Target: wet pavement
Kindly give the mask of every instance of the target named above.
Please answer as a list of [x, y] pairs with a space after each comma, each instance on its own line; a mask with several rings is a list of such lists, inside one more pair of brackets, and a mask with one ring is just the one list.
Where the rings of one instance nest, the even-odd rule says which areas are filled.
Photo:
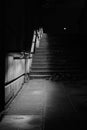
[[62, 130], [61, 129], [69, 128], [67, 129], [82, 129], [87, 128], [86, 124], [87, 110], [87, 90], [86, 88], [87, 86], [80, 82], [80, 83], [75, 84], [71, 84], [67, 82], [62, 82], [49, 80], [41, 79], [34, 79], [32, 80], [31, 80], [27, 83], [25, 83], [22, 89], [14, 100], [9, 107], [8, 111], [0, 123], [0, 130], [46, 130], [50, 129], [54, 130], [58, 129]]

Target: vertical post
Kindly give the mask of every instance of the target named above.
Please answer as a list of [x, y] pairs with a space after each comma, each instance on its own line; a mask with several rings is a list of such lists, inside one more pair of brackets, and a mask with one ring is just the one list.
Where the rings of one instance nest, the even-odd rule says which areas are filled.
[[28, 63], [28, 59], [26, 54], [24, 54], [25, 62], [25, 77], [24, 82], [26, 83], [28, 80], [28, 72], [27, 67]]
[[24, 51], [24, 55], [25, 63], [25, 74], [24, 81], [26, 84], [26, 58], [25, 53]]

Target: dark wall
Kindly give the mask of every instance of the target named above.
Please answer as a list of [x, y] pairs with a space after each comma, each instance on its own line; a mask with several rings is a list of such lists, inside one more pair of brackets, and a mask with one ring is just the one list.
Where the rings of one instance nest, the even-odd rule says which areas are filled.
[[25, 38], [24, 35], [25, 32], [24, 31], [25, 15], [24, 12], [25, 14], [24, 9], [24, 1], [19, 2], [17, 1], [12, 0], [14, 1], [10, 2], [5, 2], [4, 15], [4, 25], [5, 29], [4, 27], [5, 31], [4, 29], [5, 35], [5, 47], [6, 51], [20, 51], [23, 47], [23, 42]]
[[4, 30], [3, 32], [4, 28], [3, 23], [4, 23], [3, 14], [3, 10], [1, 2], [0, 4], [0, 33], [1, 31], [0, 40], [0, 113], [4, 108], [4, 82], [5, 74], [4, 76], [5, 72], [5, 69], [4, 71], [5, 63], [4, 65], [5, 59], [4, 61], [5, 54], [5, 50], [3, 46], [4, 40]]
[[25, 33], [25, 41], [24, 46], [25, 44], [25, 50], [29, 50], [27, 49], [31, 47], [31, 45], [30, 43], [32, 42], [33, 34], [34, 30], [37, 30], [39, 27], [41, 23], [41, 12], [40, 8], [41, 10], [40, 5], [40, 1], [39, 0], [37, 1], [31, 0], [30, 3], [26, 1], [24, 1], [24, 5], [25, 9], [24, 8], [25, 14], [25, 31], [24, 29]]
[[79, 27], [79, 31], [84, 34], [87, 34], [87, 1], [85, 0], [84, 4], [84, 8], [82, 8], [82, 10], [80, 14], [79, 20], [78, 21]]
[[21, 2], [13, 0], [12, 2], [5, 2], [4, 11], [4, 18], [5, 24], [4, 22], [5, 31], [4, 29], [5, 33], [5, 45], [6, 43], [5, 47], [7, 51], [20, 51], [26, 49], [24, 50], [28, 50], [30, 49], [33, 36], [33, 32], [35, 27], [37, 28], [37, 24], [39, 20], [38, 13], [39, 8], [38, 10], [38, 8], [39, 6], [37, 2], [35, 3], [34, 1], [30, 1], [30, 3], [26, 1], [22, 0]]
[[[71, 33], [78, 33], [79, 31], [80, 26], [79, 24], [79, 20], [81, 21], [80, 17], [81, 17], [81, 13], [84, 12], [87, 12], [82, 10], [85, 10], [86, 6], [85, 5], [85, 0], [75, 0], [71, 1], [73, 0], [67, 1], [69, 0], [61, 1], [57, 1], [55, 0], [54, 2], [52, 1], [53, 2], [48, 2], [49, 6], [48, 7], [46, 6], [42, 6], [43, 8], [43, 13], [42, 17], [43, 19], [43, 23], [46, 29], [50, 31], [52, 30], [52, 32], [64, 33], [64, 32], [63, 28], [66, 27], [68, 32]], [[85, 23], [87, 22], [85, 20], [87, 19], [84, 19]], [[53, 3], [55, 4], [50, 4]], [[83, 25], [82, 22], [81, 24]], [[82, 14], [83, 15], [85, 13]]]

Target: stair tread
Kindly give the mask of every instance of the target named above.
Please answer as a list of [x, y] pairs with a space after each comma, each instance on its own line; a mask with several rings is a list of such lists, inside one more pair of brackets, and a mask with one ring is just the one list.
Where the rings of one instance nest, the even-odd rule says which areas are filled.
[[[38, 58], [42, 57], [40, 58], [44, 57], [43, 58], [47, 57], [48, 58], [52, 57], [56, 57], [55, 55], [50, 55], [52, 54], [47, 55], [39, 54], [41, 55], [37, 55], [33, 56], [36, 58], [40, 57]], [[62, 57], [60, 58], [65, 57], [65, 55], [58, 55], [57, 57]]]
[[56, 70], [52, 70], [46, 69], [48, 70], [32, 70], [32, 72], [39, 72], [37, 73], [42, 72], [56, 72], [60, 70], [58, 70], [54, 69]]
[[67, 56], [64, 51], [64, 47], [61, 45], [57, 44], [54, 42], [49, 44], [46, 38], [43, 37], [40, 42], [40, 44], [39, 48], [36, 48], [35, 52], [35, 56], [34, 54], [31, 68], [30, 77], [33, 78], [39, 78], [43, 77], [44, 78], [48, 76], [50, 76], [56, 73], [56, 74], [69, 72], [78, 73], [75, 75], [79, 75], [79, 71], [80, 71], [79, 67], [73, 64], [72, 62], [68, 61], [69, 57], [68, 59]]
[[44, 66], [49, 65], [59, 65], [64, 64], [64, 61], [60, 62], [39, 62], [39, 63], [34, 61], [33, 62], [32, 67], [34, 64], [34, 66], [39, 64], [40, 65]]
[[34, 75], [36, 74], [31, 74], [28, 76], [35, 76], [39, 77], [42, 76], [42, 77], [46, 76], [50, 76], [50, 73], [49, 75], [47, 74], [43, 74], [45, 75], [41, 74], [36, 75], [38, 74]]

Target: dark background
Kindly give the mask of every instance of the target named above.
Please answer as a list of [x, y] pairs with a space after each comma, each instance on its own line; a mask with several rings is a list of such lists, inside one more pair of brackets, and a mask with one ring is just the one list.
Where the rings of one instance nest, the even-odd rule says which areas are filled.
[[29, 48], [30, 48], [34, 29], [38, 29], [41, 26], [43, 26], [44, 30], [49, 33], [54, 35], [61, 34], [65, 34], [64, 27], [66, 27], [67, 28], [66, 33], [71, 34], [84, 34], [86, 35], [87, 24], [86, 10], [87, 10], [86, 6], [86, 1], [84, 0], [42, 0], [41, 1], [39, 0], [35, 1], [33, 0], [29, 2], [23, 0], [20, 2], [16, 0], [14, 1], [15, 0], [8, 2], [4, 2], [4, 8], [2, 8], [2, 12], [4, 13], [4, 32], [5, 46], [4, 46], [7, 51], [20, 51], [24, 49], [25, 47], [25, 50], [29, 50]]
[[[23, 0], [19, 1], [17, 0], [13, 0], [11, 1], [4, 1], [4, 5], [0, 4], [1, 5], [0, 14], [0, 27], [1, 31], [0, 46], [0, 95], [2, 95], [0, 98], [0, 104], [4, 103], [4, 89], [5, 63], [5, 57], [8, 52], [19, 52], [25, 50], [25, 51], [29, 51], [31, 46], [33, 35], [33, 31], [38, 28], [42, 26], [44, 30], [50, 37], [54, 36], [62, 42], [67, 48], [70, 47], [74, 49], [73, 51], [74, 57], [78, 54], [78, 57], [82, 57], [81, 59], [82, 67], [86, 73], [86, 53], [87, 33], [86, 35], [87, 27], [87, 13], [86, 15], [87, 9], [87, 4], [86, 0], [35, 0], [37, 1], [31, 0], [27, 1]], [[4, 105], [0, 105], [0, 110], [1, 112], [4, 106]], [[66, 31], [65, 32], [64, 27], [67, 27]]]

